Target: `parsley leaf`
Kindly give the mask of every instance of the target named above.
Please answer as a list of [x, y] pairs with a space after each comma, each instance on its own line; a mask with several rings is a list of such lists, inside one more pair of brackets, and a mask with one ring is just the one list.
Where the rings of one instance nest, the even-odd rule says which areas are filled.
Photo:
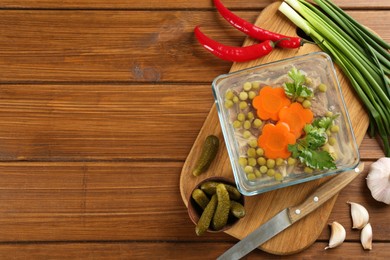
[[332, 169], [336, 168], [332, 158], [330, 154], [326, 151], [320, 150], [313, 150], [306, 148], [305, 148], [300, 151], [300, 157], [299, 155], [300, 160], [305, 162], [306, 165], [314, 169], [322, 169], [320, 170], [327, 169]]
[[329, 129], [332, 125], [334, 120], [340, 115], [338, 114], [336, 114], [336, 115], [328, 117], [324, 117], [318, 118], [313, 121], [312, 125], [316, 127], [323, 128], [325, 129], [325, 131]]
[[302, 74], [297, 68], [293, 67], [288, 73], [288, 76], [293, 80], [296, 85], [301, 85], [305, 83], [306, 79], [305, 75]]
[[318, 128], [314, 127], [312, 128], [311, 128], [310, 132], [308, 132], [303, 140], [305, 141], [307, 145], [305, 145], [311, 149], [317, 149], [324, 145], [326, 141], [326, 137], [325, 130], [322, 128]]
[[306, 81], [306, 76], [294, 67], [288, 73], [288, 75], [293, 82], [287, 82], [284, 84], [284, 88], [286, 95], [294, 101], [299, 97], [303, 98], [307, 98], [313, 96], [313, 93], [311, 89], [304, 85]]
[[305, 133], [304, 138], [299, 139], [296, 144], [288, 146], [288, 150], [292, 153], [292, 157], [297, 158], [303, 163], [307, 166], [312, 168], [321, 170], [326, 169], [335, 169], [336, 167], [334, 160], [331, 155], [326, 151], [320, 149], [325, 144], [326, 140], [326, 128], [319, 125], [328, 125], [326, 124], [319, 124], [319, 122], [327, 122], [329, 121], [324, 119], [323, 121], [319, 120], [314, 124], [307, 124], [304, 129]]

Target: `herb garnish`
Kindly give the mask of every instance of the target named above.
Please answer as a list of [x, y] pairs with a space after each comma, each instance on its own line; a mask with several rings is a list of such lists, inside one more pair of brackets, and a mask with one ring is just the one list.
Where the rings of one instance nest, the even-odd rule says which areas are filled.
[[304, 128], [305, 134], [303, 138], [297, 140], [297, 142], [293, 145], [288, 145], [288, 150], [292, 153], [292, 157], [297, 158], [303, 163], [310, 168], [323, 170], [324, 169], [335, 169], [336, 167], [333, 157], [326, 151], [321, 149], [326, 142], [327, 138], [326, 130], [332, 125], [333, 121], [337, 116], [333, 116], [331, 117], [324, 117], [314, 120], [312, 124], [307, 124]]
[[284, 83], [284, 89], [287, 96], [294, 101], [298, 99], [299, 98], [305, 98], [312, 97], [313, 95], [313, 91], [305, 85], [306, 81], [306, 76], [299, 71], [299, 70], [294, 67], [288, 73], [288, 75], [293, 82], [288, 82]]

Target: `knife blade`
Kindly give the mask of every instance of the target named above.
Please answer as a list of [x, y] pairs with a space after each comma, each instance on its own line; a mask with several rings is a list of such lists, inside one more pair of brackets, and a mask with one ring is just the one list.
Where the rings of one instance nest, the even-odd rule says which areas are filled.
[[357, 167], [351, 170], [343, 172], [337, 175], [317, 188], [313, 193], [304, 200], [301, 204], [284, 209], [269, 220], [256, 229], [246, 237], [237, 243], [220, 256], [218, 260], [225, 260], [239, 259], [244, 256], [270, 239], [310, 213], [334, 196], [346, 186], [362, 172], [365, 164], [360, 162]]

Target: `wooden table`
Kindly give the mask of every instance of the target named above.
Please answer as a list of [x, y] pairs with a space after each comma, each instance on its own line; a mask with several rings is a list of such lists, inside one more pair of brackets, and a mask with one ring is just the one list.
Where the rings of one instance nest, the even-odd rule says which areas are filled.
[[[237, 240], [223, 233], [197, 237], [179, 192], [179, 179], [182, 166], [213, 102], [210, 83], [217, 75], [228, 72], [232, 64], [216, 59], [202, 49], [193, 36], [193, 26], [201, 24], [208, 35], [229, 45], [241, 45], [246, 36], [231, 28], [217, 13], [210, 0], [186, 1], [86, 0], [82, 1], [26, 0], [1, 0], [0, 6], [0, 259], [214, 259], [234, 244]], [[373, 200], [364, 181], [370, 164], [384, 155], [377, 141], [366, 137], [360, 148], [361, 156], [367, 167], [363, 174], [340, 193], [329, 220], [342, 222], [347, 227], [352, 225], [347, 200], [363, 204], [369, 210], [374, 234], [373, 251], [364, 251], [360, 245], [359, 232], [347, 229], [347, 241], [336, 249], [323, 251], [331, 233], [326, 227], [314, 245], [298, 254], [283, 258], [292, 259], [336, 257], [365, 258], [390, 258], [390, 207]], [[356, 1], [334, 0], [358, 20], [390, 42], [390, 0]], [[270, 0], [250, 0], [244, 1], [224, 0], [225, 5], [244, 18], [253, 22], [262, 9], [274, 1]], [[255, 249], [247, 259], [268, 258], [280, 258]]]

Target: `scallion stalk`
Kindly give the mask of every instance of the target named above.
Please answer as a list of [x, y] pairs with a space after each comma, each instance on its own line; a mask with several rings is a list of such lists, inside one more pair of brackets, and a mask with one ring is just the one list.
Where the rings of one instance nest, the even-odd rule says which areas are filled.
[[386, 50], [390, 45], [377, 36], [374, 39], [365, 27], [359, 24], [333, 4], [329, 4], [329, 0], [314, 0], [320, 7], [315, 6], [305, 0], [286, 0], [280, 5], [279, 9], [282, 13], [316, 42], [321, 49], [331, 55], [335, 62], [349, 79], [352, 87], [365, 106], [369, 114], [370, 122], [370, 133], [375, 129], [383, 142], [383, 146], [386, 156], [390, 156], [390, 146], [389, 142], [390, 130], [390, 96], [389, 79], [388, 75], [390, 62], [389, 55], [385, 54]]

